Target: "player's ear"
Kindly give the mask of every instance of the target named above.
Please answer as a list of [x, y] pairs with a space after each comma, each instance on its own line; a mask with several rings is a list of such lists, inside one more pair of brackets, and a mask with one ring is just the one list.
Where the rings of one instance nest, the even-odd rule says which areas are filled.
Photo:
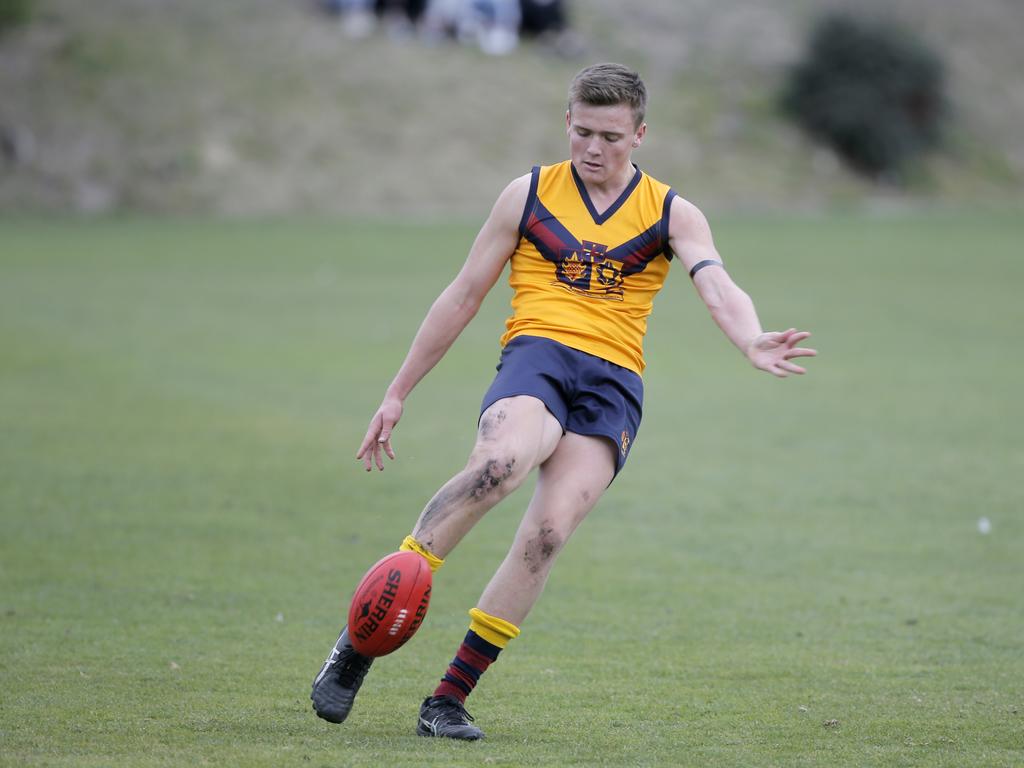
[[645, 137], [647, 125], [644, 121], [636, 131], [633, 142], [633, 147], [639, 147]]
[[571, 128], [571, 110], [567, 108], [566, 115], [566, 133], [568, 134]]

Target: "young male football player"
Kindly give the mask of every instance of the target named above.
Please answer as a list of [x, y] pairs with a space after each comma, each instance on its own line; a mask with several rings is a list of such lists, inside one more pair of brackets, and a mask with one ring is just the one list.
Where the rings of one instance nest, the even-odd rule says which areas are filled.
[[[537, 486], [507, 555], [470, 613], [470, 628], [437, 688], [421, 705], [417, 733], [472, 741], [483, 736], [463, 705], [485, 671], [514, 637], [539, 596], [560, 550], [624, 465], [640, 424], [643, 393], [643, 339], [654, 296], [663, 285], [673, 261], [681, 262], [720, 329], [757, 368], [780, 377], [806, 372], [792, 360], [817, 353], [798, 344], [810, 335], [803, 331], [763, 332], [750, 298], [730, 279], [715, 248], [707, 222], [697, 207], [634, 166], [630, 155], [645, 139], [646, 88], [636, 73], [618, 64], [600, 64], [583, 69], [571, 82], [566, 120], [570, 160], [537, 168], [507, 185], [480, 231], [460, 272], [432, 305], [370, 425], [357, 454], [367, 470], [384, 468], [382, 454], [395, 459], [391, 439], [409, 393], [446, 353], [509, 262], [513, 296], [498, 373], [483, 399], [476, 442], [466, 466], [435, 493], [400, 548], [419, 552], [435, 570], [482, 516], [538, 468]], [[352, 649], [346, 627], [313, 684], [312, 701], [319, 717], [342, 723], [372, 662]]]

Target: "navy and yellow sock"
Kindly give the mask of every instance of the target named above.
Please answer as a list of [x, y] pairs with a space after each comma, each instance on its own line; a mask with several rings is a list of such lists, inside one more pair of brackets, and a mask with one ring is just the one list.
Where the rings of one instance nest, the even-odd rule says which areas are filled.
[[510, 641], [520, 634], [520, 629], [511, 623], [497, 617], [489, 615], [478, 608], [470, 610], [471, 621], [469, 630], [433, 696], [450, 696], [464, 703], [466, 698], [476, 686], [480, 677]]

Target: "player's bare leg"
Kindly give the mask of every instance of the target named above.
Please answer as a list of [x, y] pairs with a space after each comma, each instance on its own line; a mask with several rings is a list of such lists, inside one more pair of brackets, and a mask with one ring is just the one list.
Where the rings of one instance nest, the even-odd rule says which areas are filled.
[[518, 625], [527, 615], [541, 593], [557, 556], [570, 536], [600, 498], [614, 474], [615, 449], [608, 439], [566, 433], [550, 457], [541, 466], [536, 490], [521, 523], [510, 551], [484, 591], [478, 606], [471, 613], [473, 620], [469, 631], [438, 688], [421, 705], [417, 731], [419, 735], [468, 740], [481, 739], [484, 734], [472, 721], [464, 706], [465, 699], [508, 640], [518, 634]]
[[614, 447], [607, 438], [580, 435], [570, 432], [565, 435], [552, 455], [541, 467], [535, 492], [526, 511], [509, 552], [480, 597], [479, 606], [483, 611], [517, 625], [524, 620], [540, 595], [557, 556], [570, 536], [598, 501], [613, 478], [615, 462]]
[[545, 462], [560, 443], [562, 427], [540, 400], [530, 396], [517, 396], [498, 400], [481, 415], [475, 446], [464, 469], [448, 481], [434, 496], [421, 513], [412, 534], [417, 542], [439, 558], [444, 558], [482, 517], [489, 510], [519, 486], [533, 468]]

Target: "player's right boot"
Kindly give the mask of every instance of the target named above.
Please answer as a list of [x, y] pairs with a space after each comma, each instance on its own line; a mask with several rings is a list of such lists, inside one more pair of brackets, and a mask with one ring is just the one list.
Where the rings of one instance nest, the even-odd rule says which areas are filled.
[[342, 723], [350, 712], [356, 695], [374, 659], [357, 653], [349, 640], [347, 625], [342, 631], [332, 651], [312, 685], [311, 698], [315, 712], [321, 718], [333, 723]]
[[449, 738], [461, 740], [477, 740], [484, 737], [483, 731], [472, 724], [473, 718], [466, 711], [462, 703], [450, 696], [433, 696], [425, 699], [420, 708], [417, 732], [420, 736]]

